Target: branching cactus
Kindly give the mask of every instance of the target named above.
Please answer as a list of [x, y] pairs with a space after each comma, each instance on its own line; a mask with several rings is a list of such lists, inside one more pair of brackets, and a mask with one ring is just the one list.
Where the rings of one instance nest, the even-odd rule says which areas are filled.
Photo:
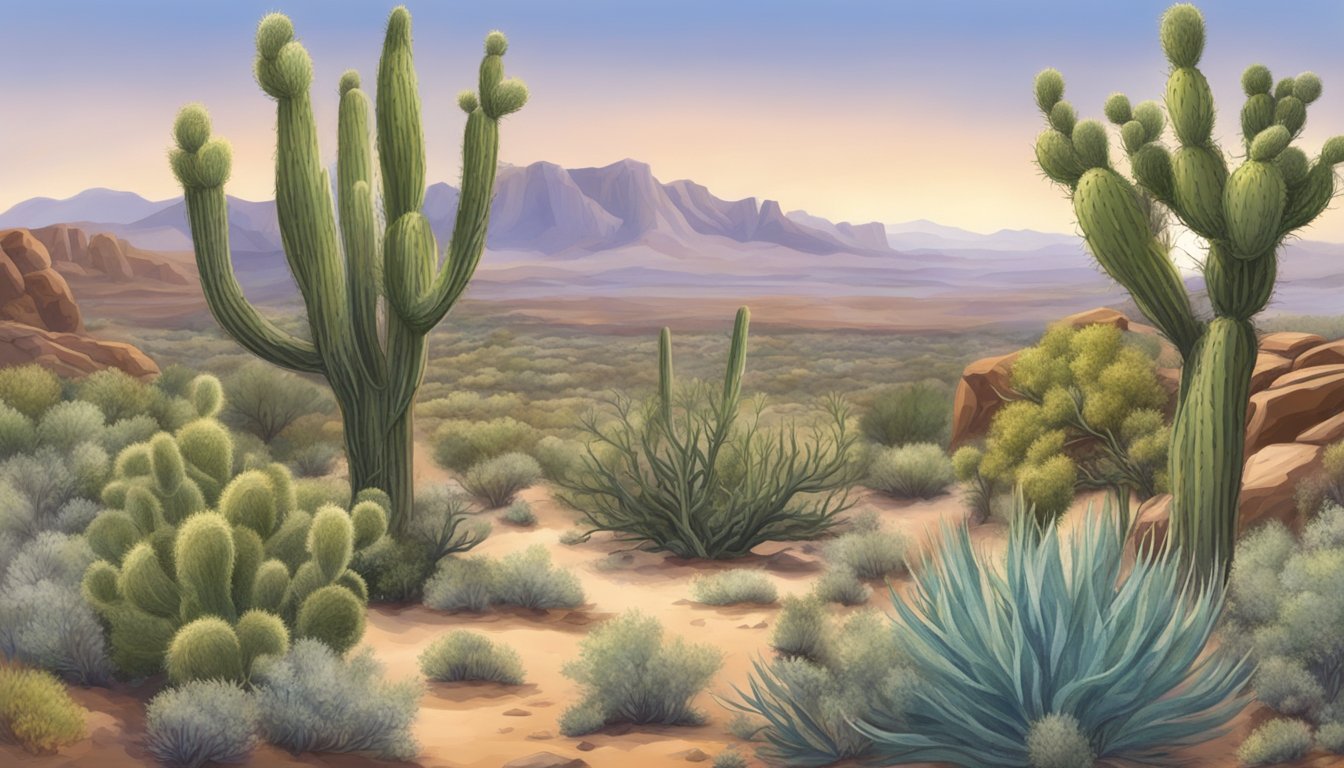
[[[426, 180], [424, 138], [412, 55], [410, 14], [399, 6], [390, 16], [378, 73], [376, 125], [384, 229], [378, 229], [368, 102], [357, 73], [349, 70], [340, 79], [336, 204], [321, 160], [309, 91], [313, 72], [307, 51], [294, 38], [291, 20], [280, 14], [267, 15], [258, 26], [255, 74], [263, 90], [277, 101], [276, 202], [284, 250], [307, 309], [310, 340], [284, 332], [247, 302], [231, 267], [225, 188], [232, 156], [228, 143], [210, 137], [210, 120], [202, 107], [189, 105], [177, 116], [171, 165], [184, 190], [204, 295], [216, 319], [245, 348], [273, 364], [326, 377], [342, 409], [352, 490], [381, 488], [392, 500], [392, 525], [400, 531], [412, 503], [412, 408], [426, 362], [425, 336], [463, 295], [484, 247], [497, 164], [499, 119], [522, 108], [529, 94], [521, 82], [503, 77], [502, 60], [508, 42], [499, 31], [487, 35], [477, 92], [463, 91], [457, 103], [467, 113], [460, 198], [453, 235], [443, 262], [428, 221], [422, 213]], [[385, 305], [385, 322], [380, 324], [380, 304]]]
[[[362, 637], [367, 589], [361, 578], [348, 568], [354, 552], [376, 543], [387, 530], [387, 515], [376, 491], [349, 512], [329, 504], [312, 515], [297, 509], [292, 477], [283, 465], [276, 464], [231, 476], [232, 436], [213, 417], [221, 402], [215, 379], [203, 378], [195, 384], [195, 398], [201, 418], [184, 426], [176, 436], [161, 433], [148, 442], [127, 447], [117, 459], [116, 478], [105, 488], [104, 499], [110, 506], [91, 523], [85, 535], [99, 558], [85, 574], [84, 593], [109, 626], [114, 660], [127, 675], [144, 676], [165, 669], [174, 681], [219, 678], [247, 680], [255, 658], [285, 652], [291, 636], [315, 638], [342, 652]], [[200, 484], [218, 489], [209, 505]]]
[[[1132, 172], [1133, 184], [1112, 166], [1106, 129], [1096, 120], [1077, 121], [1073, 107], [1063, 99], [1064, 80], [1056, 70], [1045, 70], [1035, 78], [1036, 100], [1049, 125], [1035, 145], [1038, 164], [1051, 179], [1069, 189], [1077, 219], [1093, 256], [1110, 276], [1127, 289], [1146, 317], [1174, 343], [1184, 360], [1168, 465], [1173, 497], [1170, 531], [1172, 542], [1206, 573], [1225, 576], [1235, 544], [1249, 385], [1257, 348], [1253, 317], [1267, 305], [1275, 283], [1278, 248], [1285, 237], [1319, 217], [1335, 191], [1334, 166], [1344, 160], [1344, 136], [1330, 139], [1314, 162], [1293, 143], [1304, 128], [1308, 106], [1321, 95], [1321, 80], [1311, 72], [1274, 82], [1264, 65], [1249, 66], [1241, 80], [1247, 99], [1240, 118], [1246, 161], [1229, 173], [1226, 156], [1213, 140], [1214, 107], [1211, 89], [1198, 67], [1205, 40], [1204, 21], [1196, 7], [1184, 3], [1168, 9], [1161, 22], [1161, 42], [1171, 66], [1163, 108], [1151, 100], [1132, 106], [1122, 93], [1106, 100], [1104, 114], [1116, 126]], [[1206, 322], [1196, 317], [1176, 266], [1144, 211], [1155, 199], [1210, 246], [1202, 269], [1215, 316]], [[1173, 153], [1161, 142], [1168, 117], [1178, 145]]]

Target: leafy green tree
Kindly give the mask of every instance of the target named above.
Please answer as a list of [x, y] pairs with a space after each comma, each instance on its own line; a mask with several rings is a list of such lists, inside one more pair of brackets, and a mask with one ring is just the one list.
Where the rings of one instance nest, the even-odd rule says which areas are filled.
[[1131, 493], [1143, 500], [1164, 489], [1169, 430], [1162, 409], [1169, 399], [1157, 376], [1155, 360], [1113, 326], [1093, 325], [1078, 329], [1063, 324], [1050, 328], [1037, 345], [1023, 352], [1014, 364], [1011, 376], [1012, 399], [994, 417], [978, 471], [992, 482], [1019, 485], [1041, 521], [1052, 519], [1067, 509], [1079, 489], [1111, 489], [1125, 502]]

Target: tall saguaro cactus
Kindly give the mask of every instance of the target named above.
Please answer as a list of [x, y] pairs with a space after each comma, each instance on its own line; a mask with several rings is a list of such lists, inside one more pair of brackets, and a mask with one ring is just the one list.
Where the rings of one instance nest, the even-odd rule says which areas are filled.
[[[1222, 577], [1229, 565], [1236, 534], [1246, 412], [1257, 344], [1252, 318], [1266, 306], [1275, 283], [1279, 245], [1291, 232], [1312, 222], [1325, 209], [1335, 190], [1334, 166], [1344, 160], [1344, 136], [1329, 139], [1315, 162], [1291, 143], [1302, 133], [1308, 106], [1321, 94], [1321, 80], [1311, 72], [1274, 82], [1267, 67], [1251, 65], [1241, 77], [1247, 99], [1240, 118], [1246, 160], [1230, 174], [1225, 155], [1212, 138], [1215, 114], [1211, 89], [1197, 66], [1206, 40], [1203, 18], [1194, 5], [1182, 4], [1171, 7], [1162, 18], [1160, 40], [1171, 66], [1164, 103], [1179, 146], [1173, 153], [1160, 142], [1166, 124], [1161, 106], [1149, 100], [1133, 107], [1122, 93], [1106, 100], [1104, 114], [1118, 127], [1135, 184], [1111, 167], [1106, 129], [1097, 121], [1076, 121], [1074, 109], [1063, 97], [1064, 81], [1056, 70], [1045, 70], [1035, 78], [1036, 100], [1050, 127], [1036, 140], [1039, 167], [1054, 181], [1067, 187], [1090, 252], [1108, 274], [1127, 289], [1144, 314], [1174, 343], [1184, 360], [1170, 454], [1170, 479], [1173, 495], [1170, 536], [1196, 567]], [[1144, 209], [1154, 199], [1209, 243], [1203, 271], [1215, 316], [1206, 322], [1196, 317], [1178, 271]]]
[[412, 58], [410, 14], [401, 6], [389, 18], [377, 82], [376, 126], [385, 231], [377, 231], [368, 100], [354, 70], [340, 77], [336, 206], [320, 156], [311, 101], [312, 63], [285, 15], [269, 14], [258, 24], [255, 75], [263, 90], [277, 101], [276, 203], [284, 251], [307, 308], [311, 341], [288, 334], [256, 311], [245, 299], [231, 265], [224, 183], [230, 174], [231, 154], [228, 143], [210, 137], [209, 117], [201, 106], [188, 105], [177, 116], [171, 165], [184, 190], [203, 290], [215, 318], [243, 346], [266, 361], [297, 371], [324, 375], [341, 405], [352, 491], [379, 487], [392, 498], [394, 527], [403, 525], [412, 499], [412, 406], [426, 363], [426, 336], [462, 295], [477, 266], [484, 245], [497, 166], [499, 119], [522, 108], [529, 93], [520, 81], [503, 78], [502, 61], [508, 42], [499, 31], [487, 35], [477, 92], [463, 91], [457, 102], [466, 114], [461, 191], [453, 235], [442, 265], [429, 222], [421, 212], [425, 193], [424, 135]]

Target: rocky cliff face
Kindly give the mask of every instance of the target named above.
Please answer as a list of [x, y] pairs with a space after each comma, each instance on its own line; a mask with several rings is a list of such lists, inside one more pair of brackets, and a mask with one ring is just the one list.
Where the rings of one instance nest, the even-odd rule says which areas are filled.
[[[1245, 442], [1246, 456], [1240, 507], [1240, 526], [1244, 531], [1273, 518], [1297, 526], [1295, 495], [1299, 483], [1318, 472], [1325, 446], [1344, 439], [1344, 341], [1328, 342], [1318, 335], [1302, 333], [1275, 333], [1262, 336], [1252, 382]], [[952, 445], [962, 445], [983, 437], [994, 414], [1005, 400], [1002, 395], [1010, 393], [1009, 374], [1017, 353], [976, 361], [967, 367], [958, 386], [954, 405]], [[1138, 535], [1161, 534], [1166, 526], [1169, 497], [1159, 496], [1148, 501], [1140, 510]], [[1134, 323], [1115, 310], [1099, 309], [1065, 318], [1065, 322], [1080, 325], [1100, 322], [1139, 332], [1151, 332], [1150, 328]], [[1179, 370], [1158, 369], [1174, 398]]]
[[194, 281], [182, 268], [110, 234], [101, 233], [90, 236], [82, 229], [63, 224], [31, 229], [29, 233], [47, 249], [54, 269], [69, 279], [96, 278], [118, 283], [146, 280], [176, 285], [189, 285]]
[[98, 236], [86, 241], [82, 231], [65, 227], [49, 227], [45, 233], [57, 250], [56, 259], [36, 233], [23, 229], [0, 232], [0, 367], [36, 362], [63, 376], [77, 377], [108, 367], [117, 367], [141, 379], [157, 375], [159, 367], [139, 350], [128, 344], [98, 340], [86, 334], [81, 310], [60, 266], [80, 268], [85, 276], [128, 281], [137, 277], [133, 263], [116, 239]]

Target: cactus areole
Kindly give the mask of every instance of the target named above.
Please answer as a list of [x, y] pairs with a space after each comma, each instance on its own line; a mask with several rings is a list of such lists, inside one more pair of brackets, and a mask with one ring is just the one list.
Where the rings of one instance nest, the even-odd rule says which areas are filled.
[[523, 83], [503, 77], [502, 58], [508, 43], [499, 31], [487, 35], [477, 91], [463, 91], [457, 102], [467, 115], [462, 160], [461, 194], [453, 235], [442, 262], [428, 221], [421, 212], [426, 186], [424, 135], [412, 58], [410, 14], [399, 6], [390, 17], [377, 78], [376, 129], [384, 228], [380, 230], [375, 198], [369, 102], [354, 71], [340, 77], [336, 200], [321, 160], [310, 94], [313, 64], [285, 15], [269, 14], [258, 25], [254, 70], [259, 85], [277, 102], [276, 203], [284, 251], [307, 309], [310, 338], [300, 338], [281, 329], [246, 301], [231, 266], [225, 184], [230, 172], [231, 151], [226, 141], [211, 138], [209, 117], [198, 104], [182, 108], [173, 127], [177, 145], [169, 160], [182, 184], [204, 293], [214, 317], [241, 345], [268, 362], [296, 371], [324, 375], [341, 406], [352, 491], [378, 487], [391, 497], [393, 528], [403, 526], [412, 500], [412, 407], [426, 364], [426, 335], [460, 298], [475, 270], [484, 246], [497, 165], [499, 120], [522, 107], [528, 96]]
[[[1170, 449], [1171, 540], [1204, 575], [1226, 578], [1237, 531], [1246, 411], [1257, 346], [1253, 317], [1266, 306], [1275, 284], [1278, 248], [1286, 236], [1316, 219], [1336, 190], [1334, 166], [1344, 160], [1344, 137], [1330, 138], [1314, 162], [1293, 144], [1304, 127], [1307, 106], [1321, 95], [1321, 80], [1310, 72], [1274, 83], [1269, 71], [1259, 64], [1248, 67], [1241, 80], [1247, 98], [1241, 113], [1244, 163], [1230, 172], [1223, 151], [1213, 142], [1214, 107], [1211, 89], [1198, 67], [1205, 40], [1204, 20], [1195, 6], [1183, 4], [1168, 9], [1161, 22], [1161, 42], [1171, 66], [1163, 108], [1151, 101], [1132, 106], [1123, 94], [1113, 94], [1103, 112], [1118, 128], [1133, 177], [1132, 183], [1110, 165], [1107, 133], [1097, 121], [1076, 122], [1073, 108], [1063, 98], [1064, 80], [1056, 70], [1045, 70], [1035, 78], [1036, 100], [1049, 125], [1036, 142], [1037, 163], [1049, 178], [1069, 189], [1076, 215], [1090, 252], [1109, 275], [1127, 289], [1146, 317], [1177, 347], [1184, 361]], [[1144, 196], [1161, 204], [1209, 244], [1203, 270], [1214, 318], [1197, 318], [1182, 280], [1161, 238], [1143, 212]], [[1175, 134], [1177, 148], [1173, 153], [1161, 140], [1168, 117]]]

